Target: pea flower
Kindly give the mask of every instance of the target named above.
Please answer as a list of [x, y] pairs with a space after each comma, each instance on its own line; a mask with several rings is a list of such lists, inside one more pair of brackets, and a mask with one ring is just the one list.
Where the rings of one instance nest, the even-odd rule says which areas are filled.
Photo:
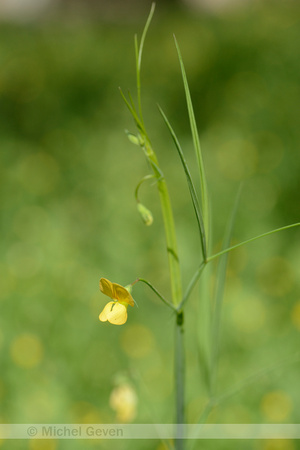
[[127, 320], [127, 309], [128, 305], [134, 306], [134, 301], [128, 289], [116, 283], [113, 283], [108, 280], [104, 278], [101, 278], [99, 283], [101, 292], [109, 297], [114, 301], [108, 302], [99, 316], [99, 320], [103, 322], [109, 321], [111, 324], [120, 325], [124, 324]]

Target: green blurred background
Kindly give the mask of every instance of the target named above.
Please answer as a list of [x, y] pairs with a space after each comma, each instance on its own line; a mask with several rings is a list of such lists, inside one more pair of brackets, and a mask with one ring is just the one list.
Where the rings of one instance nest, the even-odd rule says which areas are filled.
[[[154, 224], [145, 228], [136, 210], [134, 188], [149, 171], [142, 152], [128, 141], [123, 129], [136, 130], [118, 91], [118, 85], [135, 93], [133, 35], [142, 31], [151, 3], [141, 1], [137, 9], [108, 6], [105, 10], [63, 8], [27, 21], [2, 20], [0, 27], [0, 177], [1, 181], [0, 398], [0, 422], [5, 423], [162, 423], [174, 422], [173, 385], [173, 317], [144, 285], [137, 285], [132, 293], [139, 306], [130, 310], [127, 324], [118, 328], [97, 319], [107, 300], [99, 291], [100, 276], [125, 285], [141, 276], [151, 281], [164, 295], [169, 296], [167, 257], [156, 187], [144, 184], [140, 192], [141, 201], [153, 211]], [[213, 228], [213, 251], [217, 251], [241, 180], [244, 184], [234, 232], [234, 243], [269, 230], [299, 221], [300, 157], [300, 117], [299, 2], [248, 2], [244, 6], [219, 9], [193, 9], [181, 3], [159, 2], [145, 46], [142, 75], [144, 115], [147, 127], [169, 185], [175, 215], [184, 286], [188, 283], [201, 258], [197, 229], [184, 175], [170, 137], [155, 105], [160, 103], [178, 135], [195, 177], [196, 170], [180, 71], [172, 34], [176, 34], [186, 67], [200, 133], [212, 206]], [[299, 348], [300, 312], [300, 231], [295, 228], [248, 245], [230, 255], [223, 313], [218, 393], [227, 393], [250, 375], [296, 354]], [[299, 360], [293, 363], [283, 362], [278, 370], [263, 376], [215, 409], [207, 420], [218, 423], [300, 423]], [[208, 398], [198, 350], [203, 333], [203, 319], [198, 309], [202, 298], [196, 289], [187, 307], [185, 333], [187, 352], [187, 422], [195, 423]], [[157, 441], [40, 441], [0, 441], [0, 449], [30, 449], [135, 448], [163, 450], [163, 444]], [[243, 441], [243, 449], [298, 449], [296, 441]], [[241, 442], [212, 442], [197, 442], [195, 448], [240, 448]], [[207, 275], [208, 294], [213, 293], [214, 271]]]

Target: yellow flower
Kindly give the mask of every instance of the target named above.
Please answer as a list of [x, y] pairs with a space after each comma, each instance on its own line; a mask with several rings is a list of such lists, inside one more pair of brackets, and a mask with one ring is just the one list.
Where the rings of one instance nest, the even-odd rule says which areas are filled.
[[128, 305], [134, 306], [134, 301], [129, 291], [124, 287], [118, 284], [110, 282], [110, 281], [104, 278], [100, 278], [100, 290], [114, 301], [108, 302], [99, 316], [99, 320], [103, 322], [108, 321], [113, 324], [120, 325], [124, 324], [127, 320], [127, 309]]

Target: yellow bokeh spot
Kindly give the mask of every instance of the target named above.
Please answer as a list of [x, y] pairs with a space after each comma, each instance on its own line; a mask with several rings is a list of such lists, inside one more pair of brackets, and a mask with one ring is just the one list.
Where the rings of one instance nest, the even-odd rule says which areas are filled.
[[12, 359], [15, 364], [23, 368], [32, 368], [36, 366], [41, 362], [43, 355], [43, 348], [42, 344], [40, 340], [37, 335], [27, 333], [23, 333], [15, 338], [12, 343], [10, 349]]
[[155, 450], [167, 450], [171, 447], [166, 444], [167, 443], [162, 442], [160, 443], [159, 443]]
[[53, 439], [33, 439], [29, 441], [29, 449], [32, 450], [56, 450], [57, 448], [57, 441]]
[[254, 332], [258, 330], [265, 324], [266, 314], [265, 306], [263, 304], [258, 298], [254, 297], [240, 298], [232, 309], [232, 322], [239, 332], [248, 333]]
[[143, 358], [151, 353], [155, 345], [154, 337], [151, 331], [146, 327], [142, 325], [138, 324], [134, 324], [126, 327], [123, 332], [121, 336], [121, 346], [125, 353], [129, 356], [133, 358]]
[[259, 447], [259, 450], [295, 450], [295, 446], [293, 442], [294, 441], [289, 440], [277, 439], [269, 439], [271, 440], [261, 441], [261, 447]]
[[262, 398], [261, 405], [261, 410], [266, 419], [271, 422], [280, 423], [286, 421], [289, 417], [292, 410], [292, 399], [284, 392], [279, 390], [277, 391], [273, 391], [268, 393]]
[[126, 423], [131, 422], [135, 418], [136, 414], [138, 399], [135, 391], [133, 387], [128, 383], [124, 383], [114, 388], [110, 396], [109, 402], [111, 407], [116, 413], [116, 419], [121, 422]]
[[297, 329], [300, 330], [300, 301], [298, 301], [294, 306], [291, 313], [291, 318], [292, 322]]
[[285, 259], [280, 257], [273, 257], [265, 260], [262, 263], [258, 268], [257, 275], [259, 284], [264, 292], [270, 295], [278, 297], [282, 296], [286, 294], [292, 289], [294, 280], [294, 274], [293, 269], [289, 262]]

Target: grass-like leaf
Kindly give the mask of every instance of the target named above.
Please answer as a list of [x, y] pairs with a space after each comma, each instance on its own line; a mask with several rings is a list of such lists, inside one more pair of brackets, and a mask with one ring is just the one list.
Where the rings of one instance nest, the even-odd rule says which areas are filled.
[[207, 258], [207, 262], [209, 262], [218, 257], [233, 250], [246, 244], [252, 242], [261, 238], [275, 233], [281, 231], [298, 226], [300, 226], [300, 222], [299, 222], [275, 229], [257, 236], [244, 241], [219, 252]]
[[257, 372], [249, 376], [241, 382], [231, 390], [219, 396], [216, 400], [216, 404], [219, 404], [227, 400], [241, 391], [248, 388], [250, 386], [255, 383], [256, 384], [263, 377], [267, 375], [269, 378], [270, 374], [282, 372], [288, 370], [290, 366], [295, 364], [299, 364], [300, 360], [300, 353], [298, 352], [287, 357], [282, 360], [277, 362], [271, 366], [260, 370]]
[[175, 44], [177, 51], [180, 64], [184, 87], [187, 105], [192, 136], [193, 140], [193, 143], [196, 155], [199, 171], [201, 191], [201, 195], [203, 215], [204, 223], [206, 231], [206, 238], [208, 238], [209, 224], [209, 214], [208, 199], [207, 186], [202, 155], [197, 127], [194, 112], [193, 106], [188, 83], [186, 73], [178, 43], [174, 35]]
[[[215, 392], [215, 384], [218, 366], [219, 348], [219, 341], [221, 317], [222, 305], [224, 296], [228, 256], [227, 252], [220, 257], [217, 270], [215, 296], [215, 300], [213, 306], [212, 320], [211, 337], [211, 370], [210, 385], [211, 395], [213, 396]], [[241, 193], [241, 186], [238, 191], [225, 233], [222, 246], [225, 250], [230, 244], [234, 223]]]
[[188, 166], [186, 161], [181, 147], [177, 137], [171, 125], [163, 111], [159, 105], [158, 106], [159, 110], [169, 130], [173, 140], [178, 153], [186, 176], [189, 189], [196, 217], [200, 235], [200, 238], [204, 260], [206, 260], [207, 254], [206, 242], [205, 229], [202, 215], [200, 209], [198, 200], [196, 192], [191, 176]]
[[133, 118], [139, 130], [142, 131], [143, 129], [142, 123], [141, 122], [134, 107], [131, 96], [130, 97], [130, 102], [128, 101], [121, 88], [119, 88], [119, 90], [123, 99]]
[[141, 99], [141, 80], [140, 82], [141, 64], [144, 44], [147, 32], [153, 16], [155, 8], [155, 3], [152, 3], [150, 12], [143, 31], [141, 38], [140, 45], [138, 44], [138, 40], [136, 35], [135, 38], [135, 45], [136, 67], [137, 90], [138, 101], [138, 104], [141, 123], [144, 125], [142, 110]]

